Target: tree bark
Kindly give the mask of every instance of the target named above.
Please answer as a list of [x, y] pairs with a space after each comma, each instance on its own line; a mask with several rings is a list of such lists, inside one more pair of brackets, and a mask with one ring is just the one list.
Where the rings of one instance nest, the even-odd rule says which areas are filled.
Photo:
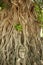
[[[40, 23], [36, 21], [35, 17], [34, 10], [32, 10], [34, 6], [34, 5], [31, 0], [12, 0], [14, 1], [11, 0], [12, 4], [12, 6], [10, 10], [11, 11], [4, 9], [1, 11], [0, 12], [0, 65], [43, 65], [43, 40], [41, 40], [40, 35], [40, 26], [39, 25]], [[14, 26], [16, 24], [19, 23], [21, 24], [23, 28], [22, 31], [17, 31]]]

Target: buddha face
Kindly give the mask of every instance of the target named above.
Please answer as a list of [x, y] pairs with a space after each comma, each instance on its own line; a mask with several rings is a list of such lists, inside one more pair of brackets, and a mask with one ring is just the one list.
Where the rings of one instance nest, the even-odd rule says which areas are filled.
[[19, 56], [20, 58], [24, 58], [25, 56], [25, 48], [24, 47], [20, 47], [19, 50]]

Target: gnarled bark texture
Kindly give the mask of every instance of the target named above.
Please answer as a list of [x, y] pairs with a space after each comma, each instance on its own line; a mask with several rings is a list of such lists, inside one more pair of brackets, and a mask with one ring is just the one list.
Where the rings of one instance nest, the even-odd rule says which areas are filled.
[[[12, 6], [9, 10], [5, 9], [4, 8], [1, 12], [0, 10], [0, 65], [43, 65], [43, 43], [41, 39], [40, 38], [40, 28], [39, 24], [36, 20], [35, 18], [35, 14], [33, 8], [34, 6], [31, 0], [11, 0], [11, 4]], [[21, 32], [20, 30], [20, 32], [15, 29], [14, 25], [18, 23], [20, 23], [22, 25], [23, 29]]]

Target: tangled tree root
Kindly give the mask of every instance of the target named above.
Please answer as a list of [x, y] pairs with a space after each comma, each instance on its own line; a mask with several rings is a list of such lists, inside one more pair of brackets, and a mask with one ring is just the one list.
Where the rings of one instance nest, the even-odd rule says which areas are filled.
[[[40, 35], [39, 31], [40, 31], [39, 23], [35, 22], [35, 18], [33, 14], [34, 14], [32, 10], [31, 12], [32, 8], [31, 10], [32, 7], [30, 6], [34, 6], [33, 5], [31, 0], [13, 0], [14, 1], [11, 0], [12, 6], [10, 10], [11, 11], [4, 9], [1, 11], [0, 12], [0, 65], [43, 65], [43, 51], [42, 53], [43, 49], [42, 51], [43, 48], [41, 40], [39, 35]], [[17, 31], [14, 27], [15, 23], [16, 24], [19, 23], [22, 25], [23, 29], [23, 30], [19, 32], [20, 31]], [[29, 1], [29, 3], [27, 2]]]

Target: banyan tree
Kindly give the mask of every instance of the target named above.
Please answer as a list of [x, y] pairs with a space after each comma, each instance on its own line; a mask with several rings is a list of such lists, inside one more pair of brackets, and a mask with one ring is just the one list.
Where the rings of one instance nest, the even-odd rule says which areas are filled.
[[[37, 20], [37, 16], [38, 16], [36, 12], [35, 11], [34, 7], [36, 3], [38, 4], [41, 2], [37, 3], [37, 2], [41, 0], [36, 0], [32, 1], [34, 0], [0, 0], [0, 65], [43, 65], [43, 39], [41, 36], [40, 38], [41, 25], [40, 27], [41, 22], [40, 24], [39, 20]], [[43, 4], [43, 0], [40, 1], [42, 2], [42, 5], [40, 3], [39, 7], [40, 5], [40, 8], [43, 8], [43, 6], [42, 6]], [[34, 1], [36, 2], [34, 4]]]

